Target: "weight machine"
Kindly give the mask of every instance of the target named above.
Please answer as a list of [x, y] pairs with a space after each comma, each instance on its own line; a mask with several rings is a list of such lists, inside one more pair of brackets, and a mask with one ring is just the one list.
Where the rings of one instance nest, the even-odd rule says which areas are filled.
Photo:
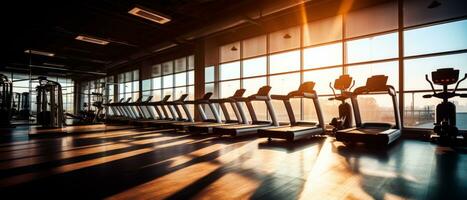
[[44, 128], [60, 128], [65, 125], [65, 121], [63, 108], [63, 104], [62, 89], [61, 85], [57, 82], [49, 80], [45, 77], [38, 77], [39, 84], [36, 88], [37, 94], [37, 124], [41, 125], [43, 129]]
[[10, 127], [11, 125], [12, 111], [12, 91], [13, 87], [12, 83], [8, 78], [8, 77], [2, 74], [0, 74], [0, 127]]

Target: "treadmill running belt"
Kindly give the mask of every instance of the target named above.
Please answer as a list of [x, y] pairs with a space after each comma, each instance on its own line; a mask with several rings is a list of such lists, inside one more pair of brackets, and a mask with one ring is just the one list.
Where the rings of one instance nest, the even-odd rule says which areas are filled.
[[355, 134], [372, 134], [376, 135], [381, 134], [386, 130], [389, 130], [387, 129], [380, 129], [374, 128], [370, 129], [366, 128], [367, 129], [355, 129], [348, 132], [348, 133]]

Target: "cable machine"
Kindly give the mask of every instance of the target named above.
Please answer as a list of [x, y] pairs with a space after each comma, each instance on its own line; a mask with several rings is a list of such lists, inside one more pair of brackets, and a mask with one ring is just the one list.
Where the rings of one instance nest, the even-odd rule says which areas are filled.
[[37, 124], [41, 125], [44, 128], [61, 128], [65, 123], [64, 113], [63, 108], [62, 89], [61, 85], [57, 82], [49, 80], [45, 77], [38, 77], [39, 84], [36, 88], [37, 94]]
[[12, 107], [12, 83], [8, 78], [8, 77], [2, 74], [0, 74], [0, 127], [11, 127]]

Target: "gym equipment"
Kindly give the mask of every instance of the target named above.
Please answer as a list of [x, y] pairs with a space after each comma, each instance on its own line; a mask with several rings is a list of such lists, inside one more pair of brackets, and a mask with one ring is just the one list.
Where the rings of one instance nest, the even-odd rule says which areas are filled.
[[[334, 87], [331, 86], [331, 81], [328, 86], [333, 90], [334, 97], [329, 98], [329, 100], [336, 100], [341, 102], [338, 108], [339, 116], [332, 119], [330, 124], [334, 127], [332, 131], [334, 134], [338, 130], [346, 129], [352, 127], [352, 109], [350, 104], [345, 101], [351, 97], [351, 93], [350, 91], [353, 87], [355, 85], [355, 81], [348, 75], [342, 75], [337, 79], [336, 79], [334, 83]], [[339, 90], [341, 94], [336, 94], [335, 90]]]
[[0, 74], [0, 127], [11, 127], [12, 111], [12, 92], [13, 86], [12, 82], [8, 79], [8, 77], [2, 74]]
[[[256, 134], [259, 129], [268, 128], [274, 126], [278, 126], [277, 120], [271, 104], [271, 99], [269, 95], [269, 91], [271, 90], [271, 86], [264, 86], [259, 89], [257, 93], [245, 98], [243, 97], [237, 97], [234, 99], [238, 102], [243, 102], [245, 103], [250, 114], [251, 120], [252, 120], [250, 125], [243, 111], [242, 106], [237, 106], [239, 111], [242, 118], [242, 124], [231, 125], [216, 127], [213, 128], [213, 133], [221, 136], [225, 135], [229, 135], [233, 137], [252, 134]], [[265, 102], [267, 109], [272, 121], [260, 121], [258, 120], [253, 106], [251, 101], [261, 101]]]
[[63, 108], [62, 89], [61, 85], [57, 82], [49, 80], [45, 77], [38, 77], [39, 84], [36, 88], [37, 94], [37, 123], [43, 128], [61, 128], [65, 123]]
[[[208, 92], [203, 95], [202, 98], [194, 100], [195, 101], [184, 101], [182, 104], [183, 108], [186, 109], [185, 111], [191, 120], [190, 120], [186, 122], [180, 122], [172, 123], [171, 126], [178, 129], [184, 129], [187, 127], [200, 124], [213, 123], [215, 122], [220, 123], [221, 121], [218, 112], [213, 103], [210, 99], [212, 95], [212, 92]], [[195, 105], [198, 107], [199, 114], [202, 120], [197, 122], [195, 122], [192, 118], [188, 108], [187, 109], [186, 104], [190, 104]], [[214, 119], [209, 119], [207, 116], [203, 107], [203, 105], [208, 105], [210, 109], [214, 116]]]
[[[156, 110], [159, 115], [159, 120], [153, 120], [143, 121], [144, 124], [150, 126], [154, 126], [168, 128], [172, 128], [169, 124], [176, 122], [189, 122], [193, 121], [193, 120], [185, 104], [183, 103], [188, 96], [188, 94], [183, 94], [176, 100], [168, 102], [170, 95], [166, 95], [161, 101], [157, 102], [152, 102], [148, 104], [152, 105]], [[181, 112], [179, 106], [182, 106], [185, 113], [187, 117], [185, 119]], [[159, 111], [159, 107], [163, 110], [163, 114]], [[171, 116], [170, 117], [168, 113], [166, 107], [168, 108]]]
[[[237, 89], [233, 96], [227, 98], [219, 99], [211, 99], [208, 101], [212, 104], [217, 103], [220, 107], [224, 116], [225, 121], [221, 122], [217, 122], [221, 120], [220, 119], [213, 122], [197, 124], [188, 127], [189, 132], [194, 134], [207, 133], [213, 133], [213, 128], [218, 127], [242, 123], [242, 118], [238, 110], [238, 106], [242, 106], [238, 102], [234, 100], [237, 98], [241, 98], [246, 90], [244, 89]], [[236, 120], [231, 119], [226, 104], [229, 103], [235, 114]], [[219, 116], [218, 110], [214, 108], [213, 112], [214, 118], [221, 118], [215, 116]], [[202, 118], [206, 118], [206, 116], [203, 117], [202, 106], [198, 106]]]
[[[425, 75], [425, 78], [430, 85], [433, 92], [432, 94], [423, 95], [423, 98], [430, 98], [434, 97], [444, 100], [436, 106], [436, 120], [434, 124], [435, 125], [433, 130], [435, 134], [430, 137], [434, 140], [440, 139], [440, 142], [447, 142], [455, 140], [459, 134], [458, 128], [456, 126], [456, 108], [455, 104], [449, 101], [449, 99], [457, 96], [461, 98], [466, 98], [467, 94], [461, 94], [456, 92], [460, 83], [466, 79], [467, 79], [467, 72], [461, 80], [459, 80], [459, 70], [451, 68], [442, 68], [435, 71], [434, 70], [431, 74], [433, 82], [429, 80], [428, 74]], [[434, 84], [443, 86], [442, 92], [436, 92], [433, 83], [434, 81]], [[456, 83], [454, 90], [451, 92], [448, 91], [448, 86]], [[467, 134], [463, 134], [464, 140], [467, 140]]]
[[[368, 78], [365, 86], [362, 86], [355, 89], [351, 96], [351, 100], [353, 108], [356, 123], [356, 127], [336, 131], [335, 136], [337, 140], [346, 143], [363, 143], [373, 145], [385, 146], [393, 142], [401, 136], [401, 126], [400, 117], [396, 95], [396, 92], [393, 86], [387, 84], [388, 77], [384, 75], [376, 75]], [[362, 123], [357, 98], [359, 95], [372, 94], [380, 94], [383, 92], [389, 94], [392, 98], [395, 120], [395, 124], [385, 123]]]
[[[315, 83], [313, 82], [305, 82], [300, 85], [297, 91], [293, 91], [286, 95], [271, 95], [271, 99], [280, 100], [284, 103], [290, 121], [290, 125], [278, 127], [263, 129], [258, 130], [259, 137], [266, 138], [270, 141], [275, 138], [285, 139], [290, 142], [301, 139], [310, 138], [314, 136], [324, 134], [325, 130], [325, 126], [321, 110], [316, 92], [314, 89]], [[307, 98], [312, 99], [317, 115], [318, 119], [318, 123], [300, 121], [296, 121], [292, 106], [290, 102], [291, 98]], [[276, 120], [273, 124], [279, 124]], [[274, 113], [274, 110], [271, 111]]]

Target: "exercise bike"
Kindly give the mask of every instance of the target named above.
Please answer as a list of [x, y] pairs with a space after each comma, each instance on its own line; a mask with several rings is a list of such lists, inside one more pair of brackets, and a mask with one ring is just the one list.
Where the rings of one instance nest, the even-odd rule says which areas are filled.
[[[336, 79], [334, 83], [334, 87], [332, 87], [332, 83], [330, 81], [329, 86], [333, 90], [334, 97], [329, 98], [329, 100], [335, 100], [342, 101], [338, 108], [339, 113], [339, 117], [332, 118], [330, 125], [334, 127], [332, 131], [334, 133], [335, 131], [350, 128], [352, 127], [352, 109], [350, 104], [345, 101], [351, 97], [351, 88], [355, 85], [355, 81], [348, 75], [342, 75], [337, 79]], [[336, 94], [335, 90], [340, 90], [340, 94]]]
[[[467, 94], [462, 94], [456, 93], [458, 88], [459, 84], [467, 78], [467, 74], [465, 74], [463, 79], [459, 80], [459, 70], [451, 68], [442, 68], [432, 72], [432, 77], [433, 83], [429, 78], [427, 74], [425, 78], [431, 86], [433, 94], [423, 95], [423, 98], [430, 98], [434, 97], [444, 100], [436, 106], [436, 120], [434, 124], [435, 125], [433, 130], [435, 134], [431, 136], [432, 141], [437, 141], [441, 143], [452, 142], [456, 140], [459, 134], [459, 130], [456, 126], [456, 108], [454, 103], [447, 101], [451, 98], [458, 96], [461, 98], [466, 98]], [[444, 86], [442, 92], [436, 92], [433, 84], [440, 85]], [[457, 83], [453, 91], [451, 92], [448, 91], [448, 85]], [[463, 135], [465, 142], [467, 139], [467, 134]]]

